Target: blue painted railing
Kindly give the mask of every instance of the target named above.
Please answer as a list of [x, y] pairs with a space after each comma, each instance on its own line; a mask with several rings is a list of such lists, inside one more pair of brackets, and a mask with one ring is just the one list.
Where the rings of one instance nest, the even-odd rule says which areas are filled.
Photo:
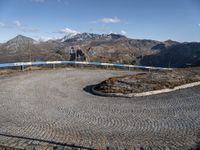
[[35, 62], [22, 62], [12, 63], [8, 63], [0, 64], [0, 68], [5, 68], [16, 67], [23, 66], [21, 67], [28, 66], [41, 65], [45, 65], [54, 64], [52, 65], [61, 64], [77, 64], [88, 65], [105, 66], [122, 67], [131, 68], [140, 69], [157, 70], [172, 70], [172, 68], [164, 68], [158, 67], [142, 66], [135, 65], [119, 64], [106, 63], [94, 62], [89, 62], [73, 61], [39, 61]]

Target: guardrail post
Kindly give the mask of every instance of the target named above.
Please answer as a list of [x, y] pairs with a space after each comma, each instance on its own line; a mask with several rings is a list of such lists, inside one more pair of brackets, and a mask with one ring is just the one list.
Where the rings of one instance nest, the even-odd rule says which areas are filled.
[[52, 64], [53, 69], [55, 69], [56, 65], [54, 64]]
[[24, 71], [24, 65], [21, 66], [21, 71]]

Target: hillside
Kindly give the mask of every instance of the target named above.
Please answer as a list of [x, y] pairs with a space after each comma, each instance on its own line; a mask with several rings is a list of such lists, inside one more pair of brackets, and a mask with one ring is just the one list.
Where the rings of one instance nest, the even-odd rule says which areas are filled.
[[23, 36], [20, 35], [12, 39], [7, 42], [0, 45], [0, 63], [13, 62], [33, 61], [46, 60], [50, 59], [51, 60], [56, 60], [60, 57], [56, 57], [56, 54], [51, 50], [55, 48], [54, 47], [52, 44], [48, 43], [41, 43], [39, 44], [34, 40], [30, 38]]
[[103, 34], [101, 35], [97, 34], [83, 33], [68, 37], [63, 37], [62, 39], [54, 40], [50, 40], [46, 42], [37, 42], [30, 38], [20, 35], [12, 39], [7, 42], [0, 45], [0, 63], [13, 62], [31, 61], [62, 60], [74, 60], [107, 62], [118, 63], [123, 63], [141, 65], [168, 67], [177, 67], [196, 66], [200, 66], [200, 43], [181, 43], [174, 41], [169, 40], [164, 42], [157, 41], [153, 40], [145, 40], [131, 39], [126, 37], [122, 35], [114, 34]]
[[160, 50], [160, 52], [154, 55], [146, 56], [141, 60], [141, 64], [146, 65], [156, 66], [163, 67], [174, 67], [178, 68], [182, 67], [199, 66], [200, 66], [200, 43], [181, 43], [183, 44], [179, 44], [171, 46], [163, 50]]

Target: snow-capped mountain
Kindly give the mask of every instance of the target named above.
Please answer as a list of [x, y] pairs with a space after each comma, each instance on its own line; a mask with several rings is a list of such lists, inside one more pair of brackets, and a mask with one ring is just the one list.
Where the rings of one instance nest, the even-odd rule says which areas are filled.
[[85, 41], [94, 39], [98, 36], [100, 36], [98, 34], [88, 33], [79, 33], [81, 34], [72, 35], [68, 35], [64, 37], [61, 41], [64, 42], [74, 42], [81, 41], [85, 40]]
[[101, 34], [87, 33], [81, 33], [83, 34], [78, 34], [71, 36], [66, 36], [60, 40], [63, 42], [75, 42], [82, 41], [97, 40], [101, 40], [99, 39], [108, 40], [117, 39], [121, 38], [125, 38], [125, 36], [117, 34], [103, 34], [99, 35]]
[[63, 37], [63, 38], [59, 41], [64, 42], [75, 37], [78, 33], [76, 34], [68, 34]]

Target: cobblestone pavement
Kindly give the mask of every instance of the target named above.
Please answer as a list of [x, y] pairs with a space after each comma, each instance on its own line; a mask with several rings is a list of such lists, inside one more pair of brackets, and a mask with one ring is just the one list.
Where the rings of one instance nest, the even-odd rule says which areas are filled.
[[[101, 97], [90, 94], [86, 86], [95, 84], [112, 76], [127, 74], [129, 72], [116, 71], [94, 70], [59, 69], [57, 70], [39, 71], [18, 73], [11, 75], [0, 76], [0, 145], [22, 148], [35, 145], [48, 145], [33, 139], [47, 140], [62, 143], [72, 144], [100, 149], [104, 149], [108, 146], [112, 149], [167, 149], [184, 149], [197, 148], [199, 144], [200, 140], [200, 86], [179, 91], [149, 97], [131, 98], [123, 98]], [[13, 136], [30, 138], [33, 140], [28, 140], [21, 138], [14, 138]]]

